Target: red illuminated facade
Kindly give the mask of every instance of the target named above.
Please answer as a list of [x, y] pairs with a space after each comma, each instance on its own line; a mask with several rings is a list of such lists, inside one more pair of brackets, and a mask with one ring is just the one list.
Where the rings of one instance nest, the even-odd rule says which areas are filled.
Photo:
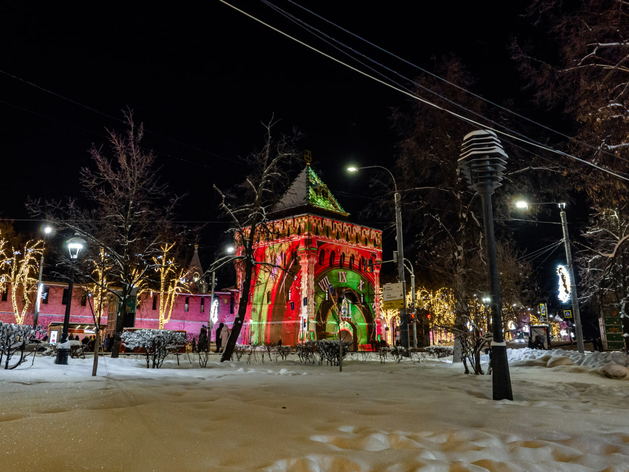
[[[382, 234], [380, 230], [349, 223], [345, 212], [310, 166], [306, 166], [275, 208], [273, 214], [276, 218], [266, 228], [271, 236], [254, 246], [254, 259], [259, 262], [267, 262], [266, 269], [258, 269], [254, 277], [243, 333], [239, 342], [292, 345], [308, 340], [337, 339], [340, 322], [343, 339], [352, 342], [355, 348], [371, 344], [379, 339], [384, 324], [379, 315], [379, 273], [382, 256]], [[241, 286], [243, 274], [238, 272], [237, 286]]]

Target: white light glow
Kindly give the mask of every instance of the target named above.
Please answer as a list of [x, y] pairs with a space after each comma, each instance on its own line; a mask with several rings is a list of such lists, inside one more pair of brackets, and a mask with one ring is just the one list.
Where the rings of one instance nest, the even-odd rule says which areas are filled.
[[564, 303], [570, 300], [570, 287], [571, 283], [569, 274], [567, 268], [561, 265], [557, 269], [557, 273], [559, 277], [558, 297], [560, 301], [564, 302]]
[[524, 210], [528, 210], [530, 206], [528, 202], [524, 200], [518, 200], [515, 202], [515, 206], [517, 209]]
[[218, 320], [218, 311], [219, 301], [217, 297], [213, 302], [212, 304], [211, 311], [211, 318], [213, 323], [216, 323]]

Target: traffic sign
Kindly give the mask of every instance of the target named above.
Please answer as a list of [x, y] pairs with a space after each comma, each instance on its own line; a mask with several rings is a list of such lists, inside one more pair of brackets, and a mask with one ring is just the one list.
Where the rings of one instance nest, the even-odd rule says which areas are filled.
[[404, 295], [403, 290], [402, 283], [391, 283], [383, 285], [383, 301], [386, 302], [397, 300], [404, 301]]
[[404, 301], [402, 300], [392, 300], [390, 301], [383, 301], [383, 309], [385, 310], [389, 310], [400, 309], [404, 308]]

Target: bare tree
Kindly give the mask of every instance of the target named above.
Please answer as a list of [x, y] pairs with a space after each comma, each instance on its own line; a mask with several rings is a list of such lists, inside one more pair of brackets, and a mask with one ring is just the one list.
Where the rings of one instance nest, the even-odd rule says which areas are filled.
[[629, 248], [626, 243], [626, 229], [629, 225], [629, 187], [626, 178], [629, 171], [629, 2], [616, 0], [581, 0], [568, 6], [557, 0], [536, 0], [529, 6], [529, 13], [536, 27], [555, 42], [544, 41], [543, 45], [521, 39], [513, 44], [514, 55], [540, 104], [563, 112], [567, 122], [575, 131], [568, 141], [567, 148], [575, 155], [599, 167], [614, 172], [618, 176], [610, 176], [591, 166], [574, 164], [570, 181], [572, 188], [587, 194], [592, 205], [589, 225], [584, 234], [586, 243], [575, 259], [581, 270], [582, 284], [581, 297], [599, 307], [609, 304], [619, 307], [622, 314], [626, 313], [629, 267], [626, 263]]
[[231, 230], [238, 250], [233, 258], [239, 266], [242, 276], [240, 299], [239, 307], [228, 342], [224, 349], [221, 362], [231, 358], [245, 319], [247, 307], [256, 271], [267, 270], [274, 265], [263, 261], [257, 261], [254, 256], [254, 248], [257, 243], [264, 240], [273, 230], [267, 216], [281, 195], [280, 191], [286, 188], [289, 168], [296, 155], [294, 145], [300, 134], [294, 132], [290, 136], [282, 135], [275, 140], [272, 131], [277, 122], [272, 120], [263, 125], [266, 132], [264, 146], [260, 151], [250, 155], [248, 161], [256, 169], [239, 188], [240, 192], [237, 200], [232, 198], [215, 186], [222, 199], [220, 208], [229, 219], [233, 226]]
[[[489, 291], [486, 279], [485, 242], [482, 230], [482, 216], [478, 211], [478, 200], [458, 170], [458, 160], [464, 135], [473, 130], [449, 115], [429, 109], [420, 102], [411, 102], [409, 108], [397, 109], [393, 116], [401, 136], [397, 166], [400, 177], [397, 185], [403, 189], [406, 232], [410, 234], [405, 240], [409, 246], [406, 251], [420, 269], [421, 278], [418, 282], [430, 291], [448, 290], [453, 298], [455, 319], [453, 329], [456, 335], [465, 332], [469, 309], [468, 302], [475, 293]], [[477, 115], [487, 114], [480, 100], [469, 96], [460, 89], [454, 88], [432, 78], [419, 77], [417, 93], [424, 94], [428, 88], [441, 96], [434, 101], [450, 110], [455, 102], [465, 109], [460, 112], [481, 120]], [[449, 58], [443, 60], [437, 71], [444, 79], [470, 89], [474, 81], [458, 59]], [[537, 169], [528, 158], [526, 165], [522, 165], [515, 159], [510, 162], [514, 170], [526, 170], [506, 179], [514, 194], [520, 185], [519, 180], [526, 179], [530, 170]], [[506, 192], [496, 192], [498, 211], [504, 211]], [[453, 359], [462, 360], [462, 344], [456, 340]], [[497, 225], [499, 247], [502, 236], [509, 235], [505, 228]], [[513, 249], [502, 251], [503, 255], [516, 259]], [[496, 126], [483, 118], [491, 126]]]
[[[101, 147], [93, 146], [90, 152], [96, 169], [84, 168], [81, 174], [81, 184], [91, 204], [90, 211], [80, 207], [74, 199], [64, 203], [52, 202], [42, 205], [36, 202], [30, 204], [31, 210], [61, 227], [83, 236], [94, 254], [93, 259], [98, 259], [97, 253], [103, 248], [112, 267], [110, 272], [112, 285], [120, 289], [106, 288], [119, 299], [120, 309], [116, 315], [115, 334], [112, 357], [119, 357], [120, 336], [127, 321], [128, 301], [134, 299], [145, 284], [154, 266], [154, 258], [159, 255], [163, 244], [171, 237], [167, 234], [173, 230], [173, 210], [179, 198], [167, 194], [167, 185], [160, 183], [154, 154], [141, 146], [143, 127], [135, 125], [131, 111], [125, 111], [127, 129], [124, 134], [109, 130], [109, 154]], [[81, 273], [86, 280], [96, 282], [90, 269]]]

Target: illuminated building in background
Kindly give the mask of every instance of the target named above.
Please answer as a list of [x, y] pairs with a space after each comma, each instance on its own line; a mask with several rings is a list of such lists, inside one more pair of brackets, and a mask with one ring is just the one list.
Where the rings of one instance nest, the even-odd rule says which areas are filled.
[[[338, 319], [340, 315], [343, 340], [353, 343], [354, 349], [377, 341], [384, 326], [379, 317], [379, 275], [382, 256], [382, 231], [347, 222], [347, 214], [308, 164], [292, 184], [270, 215], [272, 221], [264, 228], [265, 234], [254, 247], [254, 257], [257, 263], [267, 263], [255, 272], [243, 333], [239, 342], [293, 345], [308, 340], [337, 339]], [[237, 287], [242, 285], [243, 273], [237, 267]], [[338, 313], [332, 298], [338, 301]]]

